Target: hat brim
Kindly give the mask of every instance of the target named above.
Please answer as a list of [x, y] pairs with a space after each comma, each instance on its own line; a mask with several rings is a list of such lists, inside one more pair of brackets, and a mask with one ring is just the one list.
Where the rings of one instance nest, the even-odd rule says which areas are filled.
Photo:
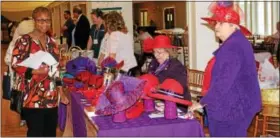
[[[247, 28], [241, 25], [237, 24], [235, 24], [239, 26], [242, 33], [246, 36], [251, 36], [252, 34]], [[212, 24], [220, 20], [217, 19], [212, 17], [213, 18], [200, 18], [203, 20], [208, 22], [208, 24]], [[221, 22], [225, 22], [223, 21], [221, 21]]]
[[126, 117], [129, 119], [133, 119], [139, 117], [144, 111], [144, 107], [143, 102], [144, 101], [140, 100], [131, 107], [126, 110]]
[[[98, 100], [98, 103], [96, 107], [96, 112], [94, 112], [98, 115], [110, 115], [115, 114], [121, 111], [123, 111], [132, 106], [133, 106], [140, 97], [142, 95], [144, 86], [145, 85], [145, 81], [140, 80], [140, 79], [129, 77], [131, 79], [126, 79], [123, 77], [119, 80], [125, 84], [125, 87], [130, 87], [133, 86], [132, 90], [128, 90], [125, 88], [125, 96], [123, 101], [116, 104], [114, 104], [110, 103], [105, 94], [106, 92], [105, 90]], [[114, 84], [119, 81], [116, 81], [109, 86], [107, 90], [109, 90], [114, 87]]]
[[167, 48], [165, 49], [174, 48], [179, 48], [177, 46], [169, 45], [154, 45], [153, 49], [158, 48]]
[[192, 104], [193, 103], [187, 100], [176, 98], [170, 96], [157, 93], [151, 93], [153, 92], [149, 93], [148, 92], [148, 96], [152, 97], [152, 98], [165, 100], [174, 102], [180, 104], [188, 106], [191, 106]]

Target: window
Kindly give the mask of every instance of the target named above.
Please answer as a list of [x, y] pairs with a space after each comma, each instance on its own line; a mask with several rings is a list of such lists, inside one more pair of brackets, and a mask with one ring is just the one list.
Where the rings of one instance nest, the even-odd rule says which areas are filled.
[[276, 32], [276, 25], [277, 21], [279, 21], [280, 14], [279, 12], [280, 6], [280, 2], [262, 1], [257, 1], [259, 2], [253, 1], [240, 1], [238, 3], [240, 7], [243, 11], [245, 16], [244, 20], [241, 20], [241, 24], [246, 26], [253, 34], [264, 35], [270, 35]]
[[256, 4], [257, 8], [256, 7], [257, 11], [256, 10], [258, 17], [256, 21], [257, 28], [255, 29], [257, 29], [256, 32], [253, 32], [261, 35], [264, 35], [265, 33], [264, 34], [265, 30], [264, 32], [265, 28], [264, 30], [265, 27], [265, 23], [264, 25], [265, 19], [264, 21], [265, 17], [264, 18], [265, 14], [265, 11], [264, 13], [265, 8], [264, 6], [264, 2], [258, 2], [257, 6]]
[[147, 10], [141, 10], [140, 13], [140, 26], [148, 26], [148, 14]]

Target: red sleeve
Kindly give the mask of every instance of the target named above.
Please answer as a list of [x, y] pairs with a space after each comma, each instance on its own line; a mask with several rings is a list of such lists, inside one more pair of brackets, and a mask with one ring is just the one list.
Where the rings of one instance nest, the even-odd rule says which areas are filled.
[[206, 68], [205, 70], [203, 82], [202, 91], [202, 96], [206, 95], [207, 92], [210, 86], [211, 78], [211, 74], [212, 70], [215, 60], [215, 58], [212, 58], [208, 63]]
[[32, 41], [30, 41], [30, 37], [27, 35], [25, 35], [23, 36], [18, 39], [17, 40], [15, 44], [15, 46], [13, 50], [12, 57], [12, 67], [17, 74], [21, 76], [24, 76], [26, 71], [27, 71], [28, 68], [27, 67], [19, 66], [17, 64], [23, 61], [28, 58], [30, 53], [29, 50], [29, 46], [32, 44], [28, 44]]

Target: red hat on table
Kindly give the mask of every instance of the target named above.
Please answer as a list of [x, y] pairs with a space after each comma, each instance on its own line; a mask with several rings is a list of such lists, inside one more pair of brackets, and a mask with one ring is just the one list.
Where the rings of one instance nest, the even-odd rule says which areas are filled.
[[144, 90], [144, 92], [142, 96], [142, 98], [147, 99], [152, 99], [146, 95], [152, 90], [153, 89], [154, 89], [160, 84], [158, 79], [155, 75], [151, 74], [145, 74], [139, 77], [139, 78], [145, 81], [146, 81], [144, 88], [143, 92]]
[[173, 79], [167, 79], [160, 85], [160, 89], [155, 91], [152, 91], [148, 93], [148, 96], [158, 99], [166, 100], [178, 103], [178, 104], [182, 104], [188, 106], [192, 105], [192, 102], [184, 99], [183, 94], [184, 93], [183, 88], [179, 82]]

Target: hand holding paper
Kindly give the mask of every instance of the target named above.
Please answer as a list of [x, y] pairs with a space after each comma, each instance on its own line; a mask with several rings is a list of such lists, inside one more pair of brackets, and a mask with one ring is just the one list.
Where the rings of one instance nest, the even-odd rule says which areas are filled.
[[38, 69], [37, 68], [34, 72], [33, 70], [33, 74], [41, 75], [48, 74], [49, 70], [49, 68], [45, 65], [40, 66]]
[[46, 52], [39, 50], [41, 51], [39, 51], [34, 54], [30, 54], [30, 57], [18, 64], [20, 66], [28, 67], [34, 69], [38, 69], [42, 63], [44, 63], [48, 65], [49, 66], [51, 66], [58, 63], [50, 53]]
[[[57, 71], [57, 67], [59, 63], [56, 60], [50, 53], [46, 52], [40, 50], [34, 54], [30, 54], [30, 55], [31, 56], [17, 65], [27, 67], [29, 68], [36, 69], [39, 75], [40, 74], [47, 74], [48, 72], [49, 76], [55, 75], [53, 74]], [[43, 63], [49, 66], [47, 67], [42, 67], [42, 63]]]

